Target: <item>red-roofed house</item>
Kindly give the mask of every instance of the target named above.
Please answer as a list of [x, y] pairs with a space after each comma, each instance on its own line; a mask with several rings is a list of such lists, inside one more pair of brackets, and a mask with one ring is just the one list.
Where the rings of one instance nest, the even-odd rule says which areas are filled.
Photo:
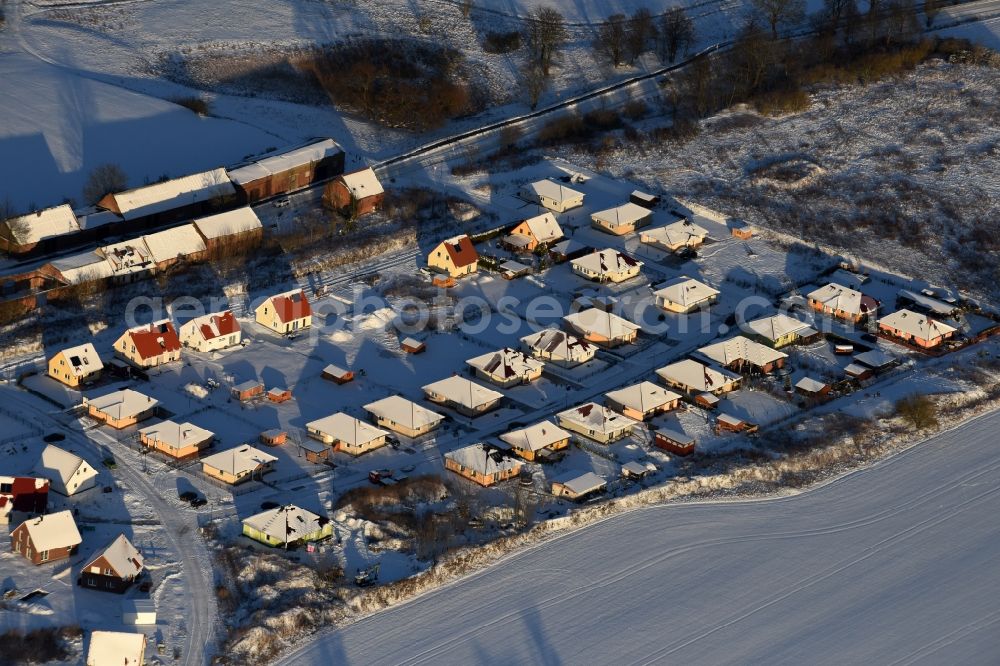
[[233, 346], [241, 342], [241, 326], [231, 311], [225, 311], [206, 315], [193, 319], [180, 327], [180, 339], [182, 344], [197, 351], [205, 352], [223, 349]]
[[163, 320], [149, 324], [130, 329], [117, 340], [114, 345], [115, 351], [127, 361], [140, 368], [149, 368], [179, 360], [181, 344], [173, 324], [168, 320]]
[[269, 328], [278, 333], [284, 334], [311, 327], [312, 314], [309, 302], [304, 292], [300, 288], [270, 297], [258, 306], [255, 311], [255, 318], [258, 323]]
[[427, 261], [429, 267], [453, 277], [459, 277], [475, 273], [478, 269], [478, 254], [468, 235], [460, 235], [444, 241], [438, 245], [429, 253]]

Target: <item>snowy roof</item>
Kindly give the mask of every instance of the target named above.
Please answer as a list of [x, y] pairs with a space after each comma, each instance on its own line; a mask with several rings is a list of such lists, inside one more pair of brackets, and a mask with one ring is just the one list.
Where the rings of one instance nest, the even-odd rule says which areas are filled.
[[490, 455], [481, 443], [477, 443], [446, 453], [445, 457], [454, 461], [466, 468], [487, 476], [509, 471], [520, 467], [522, 463], [517, 460], [506, 457]]
[[505, 236], [503, 240], [507, 244], [519, 248], [526, 248], [533, 242], [533, 238], [523, 234], [516, 233]]
[[896, 357], [877, 349], [874, 349], [854, 355], [854, 360], [864, 365], [877, 369], [884, 367], [896, 361]]
[[345, 369], [333, 364], [329, 364], [323, 368], [323, 374], [339, 379], [347, 377], [352, 374], [350, 370]]
[[591, 218], [596, 221], [603, 222], [613, 227], [634, 224], [652, 215], [648, 208], [629, 202], [616, 207], [592, 213]]
[[642, 191], [638, 190], [634, 190], [630, 193], [630, 197], [637, 198], [647, 202], [652, 203], [658, 200], [660, 198], [658, 196]]
[[353, 197], [357, 199], [383, 194], [384, 190], [373, 170], [369, 167], [361, 170], [343, 174], [341, 179]]
[[593, 402], [589, 402], [556, 414], [561, 419], [572, 422], [594, 431], [605, 434], [636, 425], [637, 421], [616, 412], [606, 407]]
[[37, 468], [38, 473], [58, 475], [64, 486], [85, 462], [81, 457], [59, 448], [51, 444], [47, 444], [41, 454]]
[[502, 379], [517, 377], [536, 372], [544, 368], [544, 362], [529, 356], [518, 350], [510, 348], [505, 348], [494, 352], [490, 352], [465, 361], [468, 365], [481, 371], [488, 375]]
[[689, 307], [705, 301], [718, 295], [719, 291], [696, 279], [686, 276], [680, 276], [660, 285], [654, 293], [657, 297], [685, 307]]
[[414, 429], [438, 423], [444, 419], [443, 415], [436, 413], [400, 396], [391, 396], [365, 405], [364, 409], [377, 417]]
[[183, 336], [196, 331], [204, 340], [208, 341], [233, 334], [241, 331], [240, 325], [231, 310], [211, 313], [194, 318], [182, 325], [181, 330]]
[[263, 386], [263, 383], [258, 380], [253, 379], [247, 380], [233, 386], [233, 390], [239, 393], [242, 393], [256, 389]]
[[66, 361], [72, 369], [73, 375], [78, 377], [103, 369], [103, 364], [93, 344], [89, 342], [78, 346], [61, 350], [59, 353], [62, 354]]
[[626, 407], [645, 413], [679, 399], [680, 395], [670, 390], [666, 389], [648, 381], [644, 381], [637, 384], [606, 393], [606, 397]]
[[533, 350], [550, 354], [558, 358], [572, 359], [579, 355], [584, 355], [595, 348], [592, 344], [573, 335], [552, 327], [521, 338], [522, 343]]
[[98, 558], [103, 557], [119, 576], [124, 577], [137, 574], [143, 570], [144, 558], [124, 534], [120, 534], [111, 544], [101, 551], [97, 552], [83, 568], [84, 571], [88, 570]]
[[512, 273], [519, 274], [526, 271], [530, 271], [532, 267], [530, 266], [514, 260], [507, 260], [500, 265], [500, 269], [503, 271]]
[[143, 435], [161, 442], [172, 448], [180, 449], [190, 445], [201, 443], [215, 436], [212, 432], [188, 422], [179, 423], [169, 420], [144, 428], [138, 431]]
[[903, 309], [879, 319], [879, 325], [889, 327], [921, 339], [930, 340], [936, 337], [954, 333], [957, 329], [949, 325], [930, 318], [925, 315], [908, 310]]
[[98, 249], [105, 257], [113, 274], [138, 272], [148, 267], [152, 261], [152, 255], [144, 237], [141, 237], [102, 247]]
[[154, 262], [158, 263], [206, 251], [205, 242], [193, 224], [187, 224], [151, 234], [143, 237], [152, 257]]
[[553, 483], [558, 483], [564, 486], [577, 495], [581, 495], [599, 490], [606, 486], [606, 480], [591, 471], [583, 473], [574, 471], [562, 475], [553, 480]]
[[545, 213], [529, 218], [523, 221], [530, 231], [532, 237], [539, 243], [547, 243], [562, 238], [564, 233], [552, 212], [546, 212]]
[[569, 438], [572, 434], [549, 421], [542, 421], [531, 426], [501, 434], [500, 439], [514, 448], [536, 452], [554, 444]]
[[695, 438], [683, 432], [665, 428], [659, 428], [655, 432], [665, 438], [682, 445], [688, 444], [692, 444], [695, 442]]
[[687, 245], [694, 239], [700, 241], [710, 234], [706, 229], [685, 219], [664, 226], [643, 231], [640, 236], [641, 243], [657, 243], [668, 246]]
[[573, 239], [567, 239], [558, 242], [550, 247], [550, 252], [562, 255], [566, 255], [573, 254], [579, 251], [590, 249], [588, 246], [581, 242]]
[[36, 551], [45, 551], [80, 545], [82, 540], [70, 509], [58, 512], [31, 518], [22, 523], [29, 535]]
[[786, 354], [741, 335], [739, 335], [727, 340], [699, 348], [699, 353], [723, 365], [727, 366], [735, 362], [746, 361], [759, 368], [788, 357]]
[[828, 386], [827, 384], [818, 380], [808, 377], [804, 377], [795, 384], [795, 388], [804, 391], [812, 393], [818, 393]]
[[247, 232], [262, 228], [262, 223], [251, 207], [243, 207], [238, 209], [194, 220], [193, 223], [202, 236], [208, 239], [213, 239]]
[[738, 380], [740, 376], [723, 369], [716, 369], [694, 360], [684, 359], [656, 371], [657, 375], [664, 379], [689, 388], [694, 391], [711, 391], [719, 389]]
[[386, 430], [381, 429], [342, 412], [338, 412], [329, 416], [307, 423], [306, 427], [329, 436], [335, 440], [350, 445], [362, 445], [389, 434]]
[[584, 197], [583, 193], [555, 182], [548, 179], [544, 179], [524, 185], [524, 190], [533, 194], [539, 197], [544, 197], [559, 202], [563, 202], [567, 200]]
[[734, 426], [738, 426], [746, 422], [742, 419], [737, 417], [726, 413], [720, 413], [716, 416], [718, 421], [730, 425]]
[[173, 209], [223, 196], [234, 195], [235, 190], [225, 170], [221, 168], [181, 177], [119, 193], [109, 195], [117, 212], [125, 219], [129, 220]]
[[631, 461], [622, 465], [622, 471], [637, 476], [641, 476], [653, 471], [657, 468], [651, 463], [644, 464], [637, 461]]
[[322, 529], [330, 520], [295, 505], [290, 504], [265, 511], [246, 518], [241, 522], [281, 543], [293, 542]]
[[45, 239], [73, 233], [80, 230], [78, 220], [71, 207], [66, 204], [11, 218], [5, 221], [14, 240], [21, 245], [33, 244]]
[[826, 307], [853, 315], [859, 315], [867, 311], [871, 306], [862, 293], [855, 290], [836, 283], [830, 283], [809, 293], [807, 297], [822, 304]]
[[421, 387], [428, 394], [432, 393], [443, 397], [448, 400], [468, 408], [473, 409], [485, 404], [494, 402], [502, 398], [504, 394], [457, 375], [449, 377]]
[[754, 333], [769, 340], [774, 341], [788, 334], [796, 334], [807, 337], [817, 332], [808, 325], [808, 324], [784, 314], [779, 314], [759, 319], [746, 323], [745, 327]]
[[950, 315], [956, 309], [955, 306], [935, 298], [906, 289], [901, 289], [898, 294], [935, 314], [946, 316]]
[[205, 457], [201, 460], [202, 464], [229, 473], [235, 477], [256, 470], [259, 466], [276, 461], [276, 457], [249, 445], [243, 445]]
[[112, 276], [112, 267], [104, 256], [94, 250], [54, 260], [49, 265], [61, 274], [68, 284], [73, 284], [106, 278]]
[[577, 313], [566, 315], [563, 319], [577, 330], [599, 335], [609, 339], [619, 338], [638, 330], [639, 326], [614, 314], [595, 308], [591, 308]]
[[613, 249], [605, 249], [574, 259], [571, 263], [573, 267], [596, 275], [614, 275], [628, 272], [634, 269], [641, 267], [643, 263], [626, 254]]
[[159, 404], [156, 399], [128, 388], [109, 392], [108, 394], [87, 400], [87, 404], [92, 405], [101, 412], [117, 420], [133, 417]]
[[107, 631], [92, 631], [86, 664], [86, 666], [140, 666], [143, 662], [144, 657], [145, 639], [144, 634]]
[[862, 365], [852, 362], [845, 367], [844, 370], [846, 374], [853, 377], [857, 377], [871, 372], [871, 369]]
[[318, 162], [326, 158], [334, 156], [343, 152], [339, 145], [335, 143], [332, 139], [326, 138], [290, 148], [282, 152], [259, 158], [251, 162], [229, 170], [229, 176], [232, 181], [241, 185], [307, 164]]

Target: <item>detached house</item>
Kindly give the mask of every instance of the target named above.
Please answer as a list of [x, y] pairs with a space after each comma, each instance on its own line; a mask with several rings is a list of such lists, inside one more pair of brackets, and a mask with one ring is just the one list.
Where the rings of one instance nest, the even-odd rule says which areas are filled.
[[560, 213], [583, 205], [584, 193], [580, 192], [561, 184], [548, 179], [544, 179], [524, 185], [519, 192], [519, 196], [526, 201], [542, 206], [553, 212]]
[[341, 175], [327, 185], [325, 193], [326, 202], [332, 207], [338, 210], [345, 211], [353, 217], [369, 214], [377, 210], [384, 200], [384, 189], [373, 170], [369, 167]]
[[765, 342], [776, 349], [792, 344], [812, 341], [821, 337], [820, 333], [807, 324], [784, 314], [779, 314], [774, 316], [758, 319], [747, 323], [744, 328], [748, 334]]
[[638, 336], [639, 326], [612, 313], [595, 308], [585, 310], [562, 317], [569, 328], [586, 341], [605, 347], [615, 347], [634, 342]]
[[82, 567], [78, 581], [80, 586], [119, 593], [125, 592], [135, 581], [144, 569], [144, 560], [142, 555], [122, 533], [108, 546], [97, 554]]
[[428, 267], [454, 278], [465, 276], [477, 272], [479, 256], [468, 235], [463, 234], [446, 240], [438, 244], [429, 254], [427, 260]]
[[864, 317], [877, 311], [879, 304], [877, 300], [858, 291], [836, 283], [830, 283], [807, 294], [808, 304], [816, 311], [841, 319], [857, 323]]
[[390, 396], [381, 400], [365, 405], [364, 409], [372, 415], [377, 425], [382, 426], [408, 437], [417, 437], [426, 433], [439, 426], [444, 419], [443, 415], [436, 413], [400, 396]]
[[72, 388], [91, 383], [99, 378], [103, 369], [103, 364], [93, 344], [88, 342], [84, 344], [57, 352], [48, 362], [48, 376]]
[[255, 310], [255, 319], [257, 323], [270, 329], [278, 334], [286, 334], [309, 328], [311, 324], [312, 313], [310, 304], [303, 290], [297, 289], [270, 297], [258, 306]]
[[504, 396], [501, 393], [460, 376], [455, 375], [424, 386], [422, 388], [428, 400], [450, 407], [467, 416], [477, 416], [498, 407]]
[[689, 313], [716, 302], [720, 292], [699, 280], [685, 276], [680, 276], [662, 284], [654, 293], [657, 306], [670, 312], [679, 313]]
[[98, 473], [91, 465], [78, 456], [48, 443], [43, 450], [35, 469], [39, 475], [49, 479], [51, 489], [65, 496], [70, 496], [89, 489], [95, 487]]
[[114, 343], [114, 349], [120, 356], [133, 365], [139, 368], [151, 368], [179, 360], [181, 345], [179, 338], [172, 322], [165, 319], [146, 325], [137, 327], [129, 330]]
[[145, 446], [161, 452], [174, 459], [185, 459], [197, 455], [203, 450], [210, 447], [214, 440], [214, 433], [187, 422], [179, 423], [169, 420], [144, 428], [139, 431], [140, 442]]
[[682, 397], [678, 394], [646, 380], [637, 384], [621, 389], [606, 393], [607, 403], [614, 410], [630, 418], [641, 421], [677, 408]]
[[698, 350], [700, 354], [724, 367], [737, 372], [759, 372], [767, 374], [783, 367], [787, 354], [773, 349], [740, 335], [721, 342], [716, 343], [703, 347]]
[[715, 395], [719, 395], [738, 389], [740, 376], [726, 370], [716, 369], [694, 360], [686, 359], [669, 365], [655, 372], [666, 385], [676, 388], [689, 395], [706, 393]]
[[879, 330], [883, 333], [926, 349], [938, 347], [957, 332], [956, 328], [930, 318], [923, 314], [904, 309], [882, 318], [878, 322]]
[[560, 426], [583, 435], [602, 444], [610, 444], [629, 435], [638, 421], [618, 413], [596, 403], [592, 402], [558, 413], [557, 418]]
[[273, 470], [277, 457], [271, 455], [252, 446], [242, 445], [201, 459], [202, 470], [206, 475], [229, 484], [235, 485], [256, 478], [262, 478], [264, 474]]
[[65, 510], [61, 512], [34, 517], [22, 523], [10, 533], [12, 549], [36, 565], [44, 563], [68, 558], [74, 554], [82, 541], [71, 511]]
[[242, 520], [242, 532], [245, 536], [267, 545], [277, 547], [286, 547], [291, 544], [320, 541], [331, 536], [333, 532], [333, 524], [329, 519], [297, 506], [289, 504], [271, 509]]
[[325, 444], [330, 445], [337, 451], [343, 452], [354, 456], [358, 456], [386, 445], [388, 432], [342, 412], [338, 412], [329, 416], [307, 423], [306, 427], [308, 435]]
[[641, 272], [642, 263], [628, 255], [613, 249], [604, 249], [573, 260], [571, 265], [574, 272], [587, 279], [599, 282], [606, 282], [619, 283], [637, 276]]
[[546, 329], [521, 338], [522, 346], [535, 357], [547, 362], [564, 367], [573, 367], [592, 360], [597, 353], [597, 346], [558, 329]]
[[241, 342], [241, 326], [231, 311], [225, 311], [205, 315], [191, 320], [181, 326], [180, 331], [180, 340], [183, 345], [200, 352], [207, 352], [219, 350], [234, 346]]
[[151, 397], [130, 389], [122, 389], [85, 401], [89, 416], [114, 428], [119, 429], [129, 427], [150, 417], [156, 412], [159, 402]]
[[604, 491], [608, 485], [604, 479], [593, 472], [582, 472], [571, 471], [553, 480], [551, 484], [551, 491], [554, 496], [563, 497], [575, 501], [580, 501]]
[[671, 252], [686, 248], [694, 248], [702, 245], [709, 232], [702, 227], [686, 219], [682, 219], [668, 225], [640, 232], [640, 242]]
[[652, 211], [642, 206], [630, 202], [613, 208], [596, 212], [591, 215], [592, 226], [596, 229], [615, 235], [622, 235], [631, 233], [642, 227], [646, 226], [652, 221]]
[[549, 421], [543, 421], [528, 427], [512, 431], [500, 435], [500, 439], [511, 447], [513, 453], [523, 459], [531, 462], [544, 460], [557, 452], [568, 448], [571, 440], [571, 433]]
[[507, 388], [528, 383], [541, 377], [544, 367], [543, 362], [526, 355], [521, 351], [510, 348], [505, 348], [498, 351], [485, 354], [465, 361], [469, 366], [475, 369], [477, 376], [488, 380], [501, 387]]
[[564, 234], [554, 215], [550, 212], [545, 213], [522, 221], [514, 226], [508, 235], [503, 238], [503, 244], [514, 251], [523, 252], [533, 252], [540, 246], [548, 246], [562, 239]]
[[480, 443], [467, 446], [445, 454], [444, 462], [445, 468], [477, 483], [483, 486], [490, 486], [516, 476], [520, 473], [523, 463], [518, 460], [506, 456], [501, 452]]

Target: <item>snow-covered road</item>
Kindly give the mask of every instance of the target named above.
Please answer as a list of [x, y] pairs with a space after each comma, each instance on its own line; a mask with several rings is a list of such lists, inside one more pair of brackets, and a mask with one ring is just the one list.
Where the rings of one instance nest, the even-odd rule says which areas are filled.
[[1000, 457], [998, 410], [925, 442], [878, 465], [796, 497], [756, 502], [674, 505], [635, 511], [562, 536], [510, 557], [467, 579], [332, 633], [285, 657], [283, 664], [493, 664], [804, 663], [995, 663], [1000, 651]]

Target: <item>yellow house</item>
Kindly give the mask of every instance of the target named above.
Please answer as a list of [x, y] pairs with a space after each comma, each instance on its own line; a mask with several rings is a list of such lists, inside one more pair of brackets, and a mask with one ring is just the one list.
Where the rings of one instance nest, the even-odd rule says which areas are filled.
[[511, 431], [500, 435], [500, 439], [511, 447], [512, 452], [519, 457], [532, 462], [569, 447], [572, 434], [549, 421], [543, 421], [525, 428]]
[[378, 425], [384, 427], [411, 438], [420, 436], [434, 429], [444, 420], [444, 416], [430, 410], [399, 396], [390, 396], [381, 400], [364, 405], [364, 409], [372, 415]]
[[467, 446], [445, 454], [445, 468], [483, 486], [490, 486], [516, 476], [520, 473], [522, 462], [504, 456], [488, 449], [482, 443]]
[[242, 531], [244, 535], [266, 545], [280, 547], [295, 543], [314, 542], [330, 537], [333, 533], [333, 525], [331, 520], [294, 505], [285, 505], [251, 516], [242, 521]]
[[312, 312], [310, 304], [303, 290], [297, 289], [270, 297], [258, 306], [255, 310], [255, 318], [256, 322], [280, 334], [286, 334], [311, 327]]
[[209, 447], [215, 438], [212, 432], [189, 423], [179, 423], [168, 420], [161, 423], [144, 428], [139, 431], [140, 441], [143, 445], [158, 451], [176, 459], [182, 459], [197, 455], [202, 450]]
[[454, 278], [460, 277], [477, 272], [478, 268], [478, 254], [468, 235], [460, 235], [441, 242], [428, 254], [427, 263], [429, 268], [448, 275]]
[[388, 432], [341, 412], [307, 423], [306, 428], [309, 435], [325, 444], [333, 446], [334, 450], [358, 456], [386, 445]]
[[591, 402], [564, 411], [557, 414], [557, 419], [561, 427], [583, 435], [602, 444], [610, 444], [631, 434], [637, 421], [598, 404]]
[[715, 302], [719, 295], [719, 291], [700, 281], [686, 276], [680, 276], [661, 285], [654, 293], [657, 306], [670, 312], [679, 313], [688, 313]]
[[233, 485], [256, 478], [261, 478], [264, 474], [273, 470], [277, 458], [252, 446], [242, 445], [207, 457], [201, 460], [203, 472], [208, 476]]
[[819, 333], [808, 324], [783, 314], [773, 316], [755, 320], [747, 323], [744, 328], [750, 335], [763, 341], [777, 349], [801, 341], [807, 341], [821, 337]]
[[100, 377], [103, 369], [103, 364], [93, 344], [88, 342], [84, 344], [57, 352], [48, 362], [48, 376], [68, 386], [75, 388], [94, 381]]

